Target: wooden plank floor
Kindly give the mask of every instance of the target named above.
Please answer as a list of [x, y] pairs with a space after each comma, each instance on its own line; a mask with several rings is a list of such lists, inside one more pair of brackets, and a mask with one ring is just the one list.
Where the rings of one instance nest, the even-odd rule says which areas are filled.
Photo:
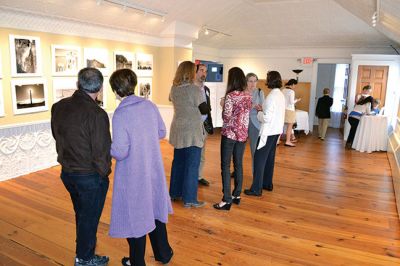
[[[207, 161], [205, 173], [211, 183], [211, 187], [199, 187], [199, 199], [209, 202], [206, 207], [198, 209], [184, 209], [181, 203], [173, 203], [174, 212], [168, 225], [169, 238], [175, 254], [170, 265], [387, 265], [400, 265], [400, 228], [396, 209], [390, 169], [386, 153], [368, 154], [344, 150], [339, 132], [330, 131], [324, 143], [315, 137], [302, 135], [297, 148], [278, 147], [273, 192], [265, 192], [261, 198], [248, 197], [244, 195], [240, 206], [234, 205], [229, 212], [215, 211], [211, 205], [221, 199], [221, 186], [219, 148], [220, 138], [218, 134], [210, 137], [207, 143]], [[59, 178], [59, 166], [48, 169], [0, 183], [0, 265], [72, 265], [74, 254], [75, 227], [72, 206], [70, 199]], [[110, 265], [120, 265], [120, 257], [127, 255], [128, 249], [126, 241], [122, 239], [113, 239], [107, 236], [110, 217], [112, 186], [110, 188], [98, 232], [98, 253], [110, 255]], [[167, 141], [162, 141], [161, 147], [168, 181], [173, 151]], [[248, 146], [244, 161], [244, 188], [248, 188], [251, 182], [251, 161]], [[153, 260], [150, 244], [148, 242], [146, 257], [147, 265], [160, 265]]]

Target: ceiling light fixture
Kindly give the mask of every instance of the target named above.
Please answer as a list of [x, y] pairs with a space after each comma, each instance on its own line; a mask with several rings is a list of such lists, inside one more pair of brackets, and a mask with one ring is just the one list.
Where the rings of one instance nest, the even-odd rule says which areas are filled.
[[133, 4], [127, 1], [113, 0], [96, 0], [96, 4], [99, 5], [103, 2], [104, 2], [121, 7], [123, 11], [125, 11], [129, 9], [141, 12], [145, 15], [144, 16], [150, 15], [154, 16], [159, 17], [161, 21], [164, 21], [167, 14], [167, 13], [144, 7], [139, 5]]
[[371, 22], [373, 27], [376, 27], [377, 22], [379, 21], [380, 7], [380, 0], [376, 0], [376, 10], [373, 14], [371, 18]]
[[220, 34], [228, 37], [232, 37], [232, 35], [230, 34], [225, 33], [214, 29], [212, 29], [206, 26], [203, 26], [202, 29], [204, 31], [204, 35], [209, 35], [210, 33], [211, 32], [216, 34]]

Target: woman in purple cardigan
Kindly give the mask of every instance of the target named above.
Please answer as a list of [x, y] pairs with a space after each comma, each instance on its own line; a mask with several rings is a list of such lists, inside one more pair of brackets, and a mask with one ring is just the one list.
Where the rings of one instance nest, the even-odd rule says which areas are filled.
[[171, 260], [173, 252], [168, 242], [166, 227], [168, 216], [172, 211], [171, 203], [166, 184], [166, 180], [159, 143], [159, 139], [165, 138], [166, 128], [157, 108], [152, 102], [134, 95], [134, 90], [137, 83], [137, 78], [134, 72], [128, 69], [122, 69], [114, 72], [110, 78], [110, 83], [114, 93], [123, 99], [115, 111], [112, 119], [113, 139], [111, 149], [111, 154], [116, 160], [113, 189], [110, 229], [110, 236], [120, 238], [127, 238], [130, 249], [130, 256], [122, 259], [122, 265], [145, 265], [144, 257], [145, 253], [146, 235], [149, 234], [155, 259], [165, 264]]

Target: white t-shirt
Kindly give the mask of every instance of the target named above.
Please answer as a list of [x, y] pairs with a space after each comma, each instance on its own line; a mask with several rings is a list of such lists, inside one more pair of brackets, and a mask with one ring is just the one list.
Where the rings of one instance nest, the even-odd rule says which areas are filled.
[[295, 100], [295, 93], [292, 89], [288, 88], [284, 88], [283, 90], [282, 88], [282, 92], [285, 98], [285, 103], [286, 107], [285, 108], [286, 110], [290, 110], [295, 111], [295, 102], [296, 104], [297, 100]]

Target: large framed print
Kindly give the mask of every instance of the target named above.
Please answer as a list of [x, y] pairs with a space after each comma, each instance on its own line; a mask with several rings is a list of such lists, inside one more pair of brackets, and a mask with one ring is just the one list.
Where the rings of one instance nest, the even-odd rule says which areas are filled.
[[134, 70], [135, 58], [135, 57], [134, 53], [122, 51], [115, 51], [114, 54], [114, 68], [115, 70], [122, 69], [129, 69]]
[[57, 77], [53, 78], [53, 86], [54, 104], [62, 99], [72, 96], [75, 91], [76, 91], [77, 87], [77, 78], [75, 77]]
[[100, 70], [104, 76], [108, 76], [109, 68], [109, 64], [108, 51], [107, 49], [97, 48], [84, 48], [84, 66], [87, 67], [92, 67], [96, 68]]
[[136, 72], [137, 76], [147, 76], [149, 77], [153, 76], [153, 55], [151, 54], [142, 54], [138, 53], [137, 55], [136, 53]]
[[23, 77], [42, 76], [42, 67], [41, 54], [40, 39], [39, 37], [25, 36], [13, 35], [9, 35], [10, 48], [11, 66], [11, 77]]
[[15, 79], [11, 80], [11, 88], [12, 92], [13, 108], [14, 114], [23, 114], [43, 111], [47, 111], [48, 109], [47, 88], [46, 84], [45, 79], [41, 78], [30, 78], [28, 79]]
[[76, 76], [80, 70], [81, 52], [81, 48], [76, 46], [52, 45], [52, 76]]
[[0, 117], [4, 117], [5, 116], [4, 109], [4, 100], [3, 91], [2, 84], [2, 80], [0, 80]]
[[141, 97], [143, 97], [147, 99], [151, 99], [152, 93], [152, 78], [147, 78], [139, 77], [138, 80], [137, 91], [137, 95]]

